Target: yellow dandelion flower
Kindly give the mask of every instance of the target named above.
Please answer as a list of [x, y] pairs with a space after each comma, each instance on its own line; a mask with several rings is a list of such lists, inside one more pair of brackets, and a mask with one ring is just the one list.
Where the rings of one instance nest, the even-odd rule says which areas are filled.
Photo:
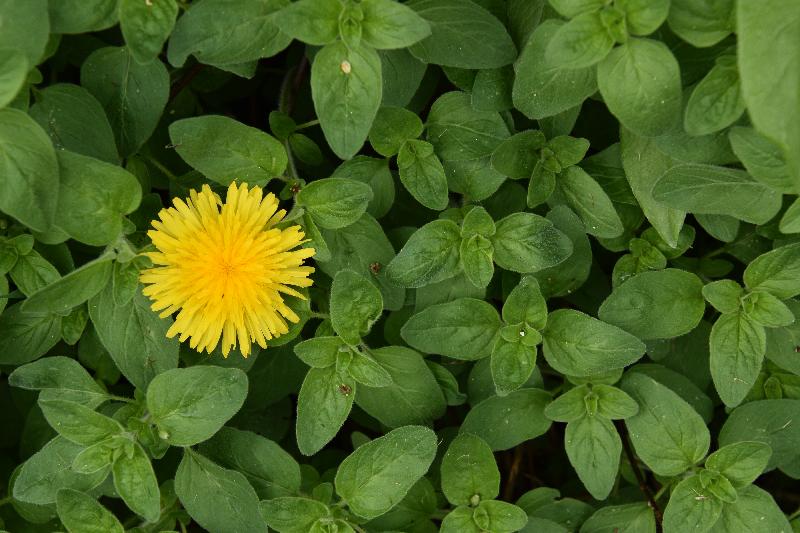
[[279, 210], [275, 194], [263, 195], [261, 188], [231, 183], [225, 203], [205, 184], [199, 192], [192, 190], [188, 200], [174, 199], [174, 207], [162, 209], [148, 234], [157, 251], [146, 254], [155, 265], [141, 274], [140, 279], [146, 286], [143, 292], [154, 302], [151, 308], [163, 318], [177, 312], [174, 323], [166, 334], [169, 339], [179, 334], [180, 342], [187, 341], [195, 350], [212, 352], [222, 339], [222, 352], [225, 357], [237, 345], [245, 357], [250, 353], [252, 341], [266, 349], [266, 341], [288, 332], [287, 322], [298, 323], [299, 317], [284, 303], [283, 294], [304, 298], [302, 294], [289, 286], [308, 287], [313, 283], [309, 276], [315, 269], [301, 264], [315, 253], [311, 248], [294, 249], [304, 241], [304, 233], [298, 225], [281, 230], [275, 226], [286, 216], [285, 210]]

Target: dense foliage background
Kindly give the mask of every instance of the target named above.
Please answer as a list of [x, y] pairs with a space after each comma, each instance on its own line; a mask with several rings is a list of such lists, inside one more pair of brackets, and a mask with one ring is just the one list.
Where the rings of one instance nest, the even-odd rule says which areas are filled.
[[[57, 531], [366, 532], [783, 532], [800, 530], [800, 300], [800, 1], [784, 0], [275, 0], [0, 0], [0, 528], [13, 532]], [[316, 252], [314, 282], [305, 299], [286, 298], [302, 321], [250, 357], [199, 354], [165, 335], [172, 321], [154, 314], [137, 278], [152, 248], [145, 233], [161, 208], [208, 183], [223, 196], [230, 181], [267, 186], [290, 211], [285, 225], [301, 224]]]

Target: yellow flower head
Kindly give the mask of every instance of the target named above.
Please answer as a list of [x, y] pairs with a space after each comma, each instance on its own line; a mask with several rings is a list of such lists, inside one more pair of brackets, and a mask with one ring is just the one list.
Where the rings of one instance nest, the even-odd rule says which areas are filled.
[[169, 339], [180, 333], [180, 342], [188, 340], [192, 348], [212, 352], [222, 337], [222, 352], [225, 357], [236, 344], [245, 357], [250, 353], [252, 341], [266, 349], [266, 341], [288, 332], [287, 320], [296, 324], [300, 318], [285, 304], [282, 294], [305, 298], [290, 286], [307, 287], [313, 283], [309, 276], [315, 269], [301, 264], [316, 252], [310, 248], [294, 249], [304, 241], [304, 233], [298, 225], [283, 229], [275, 227], [285, 216], [285, 210], [278, 210], [278, 201], [272, 192], [264, 197], [261, 188], [231, 183], [225, 203], [205, 184], [200, 193], [191, 190], [189, 200], [174, 199], [174, 207], [162, 209], [148, 234], [158, 252], [146, 253], [155, 265], [141, 274], [140, 280], [147, 285], [142, 292], [154, 302], [152, 308], [163, 318], [177, 312], [176, 320], [167, 333]]

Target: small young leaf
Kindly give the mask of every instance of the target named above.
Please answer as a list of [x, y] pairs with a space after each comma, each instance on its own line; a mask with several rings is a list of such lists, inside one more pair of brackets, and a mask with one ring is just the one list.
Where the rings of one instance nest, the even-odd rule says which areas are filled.
[[744, 441], [726, 445], [707, 457], [705, 467], [724, 475], [736, 488], [741, 488], [753, 482], [766, 468], [772, 453], [770, 446], [762, 442]]
[[743, 296], [744, 292], [741, 286], [733, 280], [718, 280], [703, 286], [702, 293], [705, 299], [721, 313], [734, 313], [741, 307], [740, 298]]
[[149, 458], [140, 444], [136, 443], [132, 447], [130, 454], [124, 452], [115, 459], [112, 467], [114, 486], [116, 491], [131, 510], [144, 517], [151, 522], [156, 522], [161, 514], [160, 503], [160, 493], [157, 479]]
[[411, 139], [401, 145], [397, 158], [397, 163], [401, 182], [412, 196], [425, 207], [436, 210], [441, 210], [447, 207], [449, 201], [447, 179], [441, 162], [434, 152], [432, 145], [426, 141]]
[[508, 295], [502, 307], [502, 318], [508, 325], [523, 322], [539, 330], [544, 329], [547, 319], [547, 306], [537, 281], [533, 276], [523, 276], [519, 283]]
[[475, 504], [477, 495], [477, 501], [491, 500], [499, 496], [500, 484], [500, 473], [497, 467], [491, 448], [480, 438], [468, 433], [460, 433], [451, 443], [443, 457], [441, 465], [442, 491], [449, 502], [454, 506]]
[[262, 501], [260, 505], [261, 514], [269, 527], [280, 533], [305, 533], [314, 530], [313, 526], [320, 519], [329, 517], [331, 513], [327, 506], [321, 502], [312, 499], [300, 497], [281, 497], [270, 500]]
[[141, 63], [147, 63], [157, 57], [173, 29], [178, 11], [178, 3], [174, 0], [152, 0], [148, 3], [137, 0], [121, 0], [119, 9], [120, 27], [127, 46], [135, 60]]
[[330, 312], [332, 325], [337, 334], [349, 344], [356, 345], [370, 330], [375, 321], [379, 318], [383, 310], [383, 300], [380, 292], [372, 282], [351, 270], [341, 270], [334, 278], [331, 290]]
[[614, 45], [614, 39], [603, 23], [600, 11], [591, 11], [579, 15], [557, 29], [546, 48], [545, 59], [548, 63], [559, 64], [562, 68], [573, 69], [587, 68], [596, 64], [604, 59]]
[[375, 151], [386, 157], [391, 157], [399, 152], [404, 142], [416, 139], [423, 133], [423, 123], [416, 114], [403, 108], [395, 107], [381, 107], [378, 111], [369, 134], [369, 140]]
[[339, 2], [332, 2], [321, 0], [300, 0], [286, 5], [275, 14], [275, 20], [283, 32], [292, 37], [310, 45], [321, 46], [329, 44], [339, 37], [339, 18], [344, 6]]
[[321, 449], [336, 435], [350, 413], [356, 390], [355, 380], [341, 373], [333, 365], [326, 368], [312, 368], [305, 377], [298, 396], [297, 409], [296, 435], [298, 447], [303, 455], [313, 455]]
[[386, 275], [388, 279], [400, 286], [412, 288], [420, 287], [454, 277], [460, 271], [459, 256], [459, 248], [461, 240], [459, 227], [453, 222], [448, 220], [437, 220], [427, 224], [416, 231], [409, 239], [398, 254], [386, 267]]
[[750, 319], [747, 315], [740, 311], [721, 315], [714, 324], [709, 341], [710, 345], [710, 367], [715, 387], [720, 397], [727, 406], [734, 407], [742, 401], [757, 379], [766, 350], [766, 334], [763, 326]]
[[406, 5], [389, 0], [364, 0], [359, 4], [365, 16], [362, 25], [363, 33], [362, 38], [369, 45], [377, 49], [393, 49], [406, 48], [427, 37], [432, 33], [429, 23]]
[[535, 272], [539, 270], [557, 265], [566, 259], [572, 252], [572, 243], [567, 236], [554, 227], [550, 221], [537, 215], [522, 212], [512, 214], [498, 221], [496, 225], [497, 230], [491, 239], [495, 252], [494, 258], [497, 265], [508, 270], [523, 273]]

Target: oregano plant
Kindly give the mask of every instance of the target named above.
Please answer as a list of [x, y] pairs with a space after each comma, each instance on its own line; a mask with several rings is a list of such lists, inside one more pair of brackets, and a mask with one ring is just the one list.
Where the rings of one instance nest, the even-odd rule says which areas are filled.
[[800, 1], [784, 0], [0, 0], [0, 532], [137, 533], [436, 533], [719, 533], [800, 531]]

